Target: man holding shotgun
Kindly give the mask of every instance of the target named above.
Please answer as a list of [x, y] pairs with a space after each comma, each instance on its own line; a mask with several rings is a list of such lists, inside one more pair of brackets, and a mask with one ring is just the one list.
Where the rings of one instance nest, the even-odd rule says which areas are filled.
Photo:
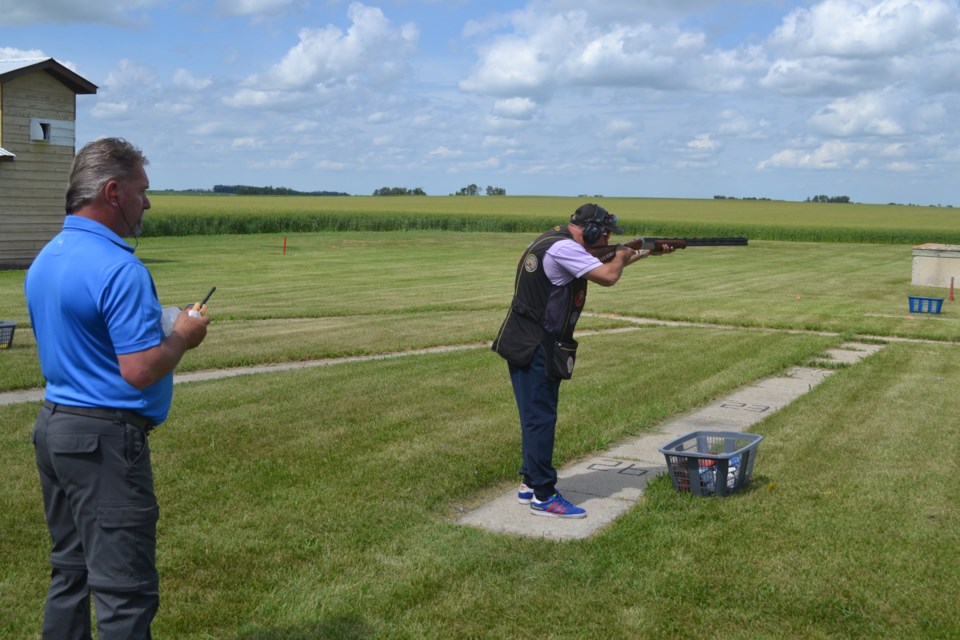
[[596, 204], [584, 204], [572, 214], [569, 224], [557, 226], [538, 237], [526, 248], [519, 261], [511, 306], [491, 348], [507, 361], [521, 424], [522, 458], [518, 499], [521, 504], [528, 504], [533, 515], [564, 518], [586, 517], [586, 510], [570, 503], [556, 489], [557, 475], [552, 463], [560, 381], [572, 377], [577, 345], [572, 333], [584, 307], [588, 281], [608, 287], [617, 283], [626, 267], [649, 255], [657, 255], [674, 251], [670, 245], [655, 245], [650, 249], [622, 246], [607, 248], [609, 235], [623, 233], [615, 216]]

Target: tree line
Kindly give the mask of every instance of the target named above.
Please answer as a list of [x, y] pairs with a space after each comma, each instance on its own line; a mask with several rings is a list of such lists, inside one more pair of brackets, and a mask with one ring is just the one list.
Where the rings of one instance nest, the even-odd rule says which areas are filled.
[[806, 202], [829, 203], [850, 203], [851, 201], [850, 196], [834, 196], [818, 195], [806, 198]]
[[349, 196], [350, 193], [329, 191], [311, 191], [305, 192], [283, 187], [278, 187], [268, 186], [262, 187], [243, 185], [215, 185], [213, 189], [214, 193], [242, 195], [281, 195], [314, 196]]
[[[835, 196], [818, 195], [806, 198], [805, 202], [830, 203], [850, 203], [851, 201], [850, 196]], [[719, 200], [749, 200], [770, 201], [770, 198], [745, 197], [741, 198], [731, 196], [719, 195], [714, 195], [712, 199]]]
[[374, 196], [405, 196], [409, 195], [418, 196], [423, 196], [427, 195], [425, 191], [422, 188], [418, 187], [411, 189], [404, 187], [382, 187], [377, 189], [373, 193]]
[[[373, 196], [398, 196], [415, 195], [424, 196], [428, 194], [421, 188], [409, 189], [405, 187], [381, 187], [373, 192]], [[475, 184], [471, 184], [463, 187], [451, 195], [458, 196], [476, 196], [481, 195], [481, 190], [479, 186]], [[507, 195], [506, 190], [501, 187], [496, 187], [488, 185], [484, 193], [488, 196], [503, 196]]]

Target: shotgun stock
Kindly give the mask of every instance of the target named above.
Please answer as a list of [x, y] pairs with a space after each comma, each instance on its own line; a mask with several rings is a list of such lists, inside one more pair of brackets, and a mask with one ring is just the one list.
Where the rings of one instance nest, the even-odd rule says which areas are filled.
[[[702, 246], [747, 246], [749, 240], [745, 237], [724, 237], [690, 238], [644, 237], [639, 237], [623, 244], [628, 247], [635, 250], [641, 249], [650, 251], [654, 255], [661, 253], [668, 247], [675, 249], [683, 249], [687, 247]], [[613, 258], [619, 245], [613, 245], [604, 247], [588, 248], [587, 251], [596, 257], [602, 262], [607, 262]]]

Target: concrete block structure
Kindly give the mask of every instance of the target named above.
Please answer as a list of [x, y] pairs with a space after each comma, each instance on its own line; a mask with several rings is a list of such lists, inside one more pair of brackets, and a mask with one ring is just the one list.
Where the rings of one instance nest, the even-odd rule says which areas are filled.
[[960, 245], [954, 245], [931, 243], [927, 243], [913, 247], [912, 284], [916, 285], [936, 287], [951, 287], [951, 278], [954, 279], [956, 286], [960, 286]]

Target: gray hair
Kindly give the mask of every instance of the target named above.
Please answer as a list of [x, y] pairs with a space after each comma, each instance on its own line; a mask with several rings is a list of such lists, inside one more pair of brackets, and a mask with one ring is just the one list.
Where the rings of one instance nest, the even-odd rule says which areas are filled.
[[71, 214], [93, 201], [101, 192], [109, 180], [122, 180], [131, 178], [139, 167], [147, 166], [148, 162], [141, 150], [122, 138], [100, 138], [85, 145], [77, 154], [72, 163], [66, 195], [66, 213]]

